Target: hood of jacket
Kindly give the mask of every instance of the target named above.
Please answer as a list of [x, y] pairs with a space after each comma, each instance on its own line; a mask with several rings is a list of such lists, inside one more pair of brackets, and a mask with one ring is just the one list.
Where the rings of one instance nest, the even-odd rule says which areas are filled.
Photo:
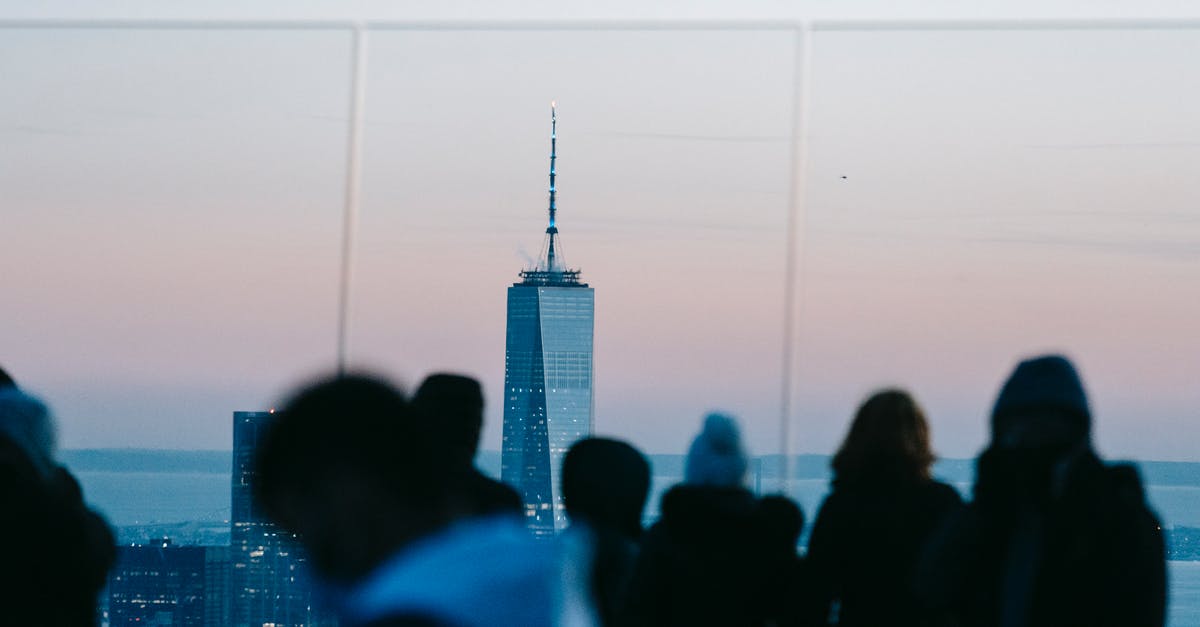
[[558, 568], [553, 543], [535, 540], [515, 516], [501, 515], [464, 521], [404, 548], [351, 588], [334, 594], [334, 601], [345, 623], [352, 625], [398, 616], [419, 616], [447, 624], [466, 627], [477, 626], [548, 627], [554, 624], [559, 595]]

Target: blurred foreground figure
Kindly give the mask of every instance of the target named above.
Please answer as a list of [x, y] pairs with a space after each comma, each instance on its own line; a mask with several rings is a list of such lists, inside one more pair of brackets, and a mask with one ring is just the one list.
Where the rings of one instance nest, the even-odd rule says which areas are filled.
[[514, 515], [454, 519], [463, 495], [461, 475], [456, 473], [457, 462], [446, 458], [443, 450], [430, 442], [415, 413], [401, 393], [385, 382], [358, 375], [324, 381], [300, 391], [285, 407], [260, 444], [256, 457], [256, 495], [266, 512], [284, 528], [300, 535], [344, 627], [368, 625], [541, 626], [554, 624], [558, 569], [549, 543], [537, 543]]
[[742, 486], [747, 468], [747, 460], [735, 421], [726, 415], [712, 414], [706, 417], [701, 433], [694, 439], [686, 458], [684, 483], [669, 490], [661, 500], [661, 518], [648, 531], [631, 580], [626, 612], [627, 623], [637, 625], [764, 625], [777, 619], [771, 613], [782, 604], [771, 597], [774, 582], [784, 576], [775, 570], [796, 548], [780, 548], [770, 532], [778, 521], [768, 522], [757, 498]]
[[802, 624], [802, 596], [809, 578], [805, 563], [796, 552], [805, 523], [803, 511], [795, 501], [781, 494], [764, 495], [758, 503], [763, 525], [763, 540], [766, 544], [768, 569], [774, 576], [769, 580], [766, 595], [768, 616], [773, 618], [773, 625], [784, 627]]
[[991, 442], [978, 459], [973, 502], [931, 544], [919, 580], [920, 591], [932, 602], [957, 611], [963, 625], [985, 627], [1162, 627], [1166, 616], [1165, 559], [1160, 524], [1146, 504], [1138, 472], [1130, 465], [1105, 465], [1092, 449], [1090, 438], [1091, 417], [1084, 390], [1072, 363], [1060, 356], [1047, 356], [1021, 362], [1001, 390], [992, 414]]
[[648, 461], [636, 448], [622, 441], [603, 438], [587, 438], [576, 443], [566, 452], [562, 472], [562, 486], [566, 510], [573, 526], [568, 533], [581, 531], [589, 537], [592, 550], [590, 587], [600, 621], [605, 625], [615, 625], [624, 604], [642, 533], [641, 518], [650, 487], [651, 473]]
[[96, 624], [98, 595], [115, 560], [114, 540], [108, 525], [84, 504], [80, 487], [75, 478], [55, 461], [55, 431], [47, 408], [37, 399], [18, 390], [5, 373], [5, 384], [0, 386], [0, 537], [6, 543], [0, 556], [0, 624], [15, 625], [75, 626]]
[[481, 387], [476, 379], [460, 375], [440, 373], [428, 376], [419, 387], [413, 400], [420, 425], [428, 431], [429, 440], [444, 455], [453, 472], [460, 473], [462, 479], [463, 505], [466, 515], [480, 515], [507, 513], [517, 516], [522, 515], [522, 504], [517, 492], [507, 485], [483, 475], [474, 465], [483, 423], [484, 400]]
[[0, 390], [11, 387], [13, 388], [17, 387], [16, 383], [6, 370], [0, 367]]
[[932, 480], [930, 470], [934, 460], [927, 421], [917, 403], [903, 390], [885, 390], [872, 395], [858, 410], [845, 439], [831, 463], [833, 471], [832, 491], [821, 506], [808, 546], [806, 558], [810, 581], [806, 606], [807, 623], [813, 625], [920, 627], [946, 624], [944, 619], [920, 606], [912, 591], [913, 572], [924, 544], [948, 514], [962, 507], [961, 497], [951, 486]]

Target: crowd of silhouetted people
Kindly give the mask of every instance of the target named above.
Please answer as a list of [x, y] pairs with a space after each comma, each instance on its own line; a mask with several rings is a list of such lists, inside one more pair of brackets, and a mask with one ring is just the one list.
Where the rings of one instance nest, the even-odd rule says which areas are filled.
[[[860, 405], [832, 462], [832, 487], [815, 517], [805, 552], [798, 549], [806, 518], [800, 507], [784, 495], [757, 496], [746, 487], [748, 460], [735, 417], [708, 414], [688, 448], [682, 481], [662, 494], [658, 521], [642, 528], [653, 472], [645, 455], [621, 440], [591, 436], [574, 444], [562, 458], [561, 487], [570, 527], [551, 539], [536, 538], [526, 527], [527, 509], [514, 489], [483, 474], [474, 465], [484, 414], [484, 397], [478, 381], [452, 374], [432, 374], [410, 396], [383, 379], [357, 375], [332, 377], [304, 387], [287, 401], [257, 446], [253, 487], [257, 506], [274, 522], [300, 538], [319, 582], [321, 596], [346, 627], [425, 626], [637, 626], [664, 625], [917, 627], [1162, 627], [1166, 619], [1166, 566], [1162, 532], [1134, 466], [1102, 462], [1091, 445], [1091, 411], [1076, 369], [1062, 356], [1044, 356], [1021, 362], [1003, 385], [991, 411], [990, 440], [978, 457], [970, 501], [933, 477], [930, 427], [918, 402], [902, 389], [879, 390]], [[0, 519], [5, 543], [0, 624], [93, 624], [96, 598], [114, 558], [113, 537], [104, 521], [85, 506], [78, 483], [55, 460], [54, 433], [47, 408], [4, 374], [0, 380]]]

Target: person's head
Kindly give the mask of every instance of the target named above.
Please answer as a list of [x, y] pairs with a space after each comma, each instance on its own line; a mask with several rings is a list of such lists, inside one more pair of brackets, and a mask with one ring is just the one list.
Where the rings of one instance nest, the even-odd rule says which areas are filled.
[[384, 381], [362, 376], [348, 376], [324, 380], [301, 390], [276, 413], [255, 451], [254, 495], [266, 514], [287, 530], [300, 535], [317, 571], [330, 579], [348, 581], [360, 577], [405, 543], [433, 530], [445, 521], [441, 504], [444, 476], [437, 455], [426, 445], [403, 393]]
[[574, 520], [581, 520], [594, 526], [610, 528], [635, 540], [641, 533], [641, 517], [649, 492], [651, 477], [649, 462], [639, 451], [625, 442], [604, 438], [586, 438], [575, 443], [565, 455], [562, 470], [562, 489], [567, 513]]
[[768, 536], [764, 539], [774, 547], [795, 551], [805, 522], [802, 510], [793, 500], [781, 494], [774, 494], [762, 497], [759, 502], [759, 511], [763, 521], [764, 533]]
[[881, 478], [912, 480], [924, 480], [930, 478], [930, 470], [935, 458], [930, 446], [930, 430], [922, 409], [906, 391], [895, 389], [887, 389], [872, 394], [859, 408], [841, 446], [831, 461], [836, 480], [874, 479]]
[[7, 371], [0, 367], [0, 389], [11, 388], [16, 388], [17, 386], [15, 381]]
[[692, 442], [685, 461], [684, 484], [703, 486], [726, 487], [742, 486], [744, 480], [748, 464], [736, 420], [730, 416], [714, 412], [705, 417], [702, 429]]
[[1068, 359], [1060, 355], [1047, 355], [1021, 361], [1000, 390], [992, 412], [991, 433], [993, 446], [1011, 449], [1034, 449], [1067, 448], [1086, 443], [1090, 440], [1091, 415], [1085, 391], [1075, 368]]
[[413, 398], [413, 403], [422, 427], [429, 431], [431, 440], [438, 446], [458, 465], [466, 467], [472, 464], [477, 452], [483, 423], [484, 400], [481, 386], [475, 378], [455, 374], [437, 373], [429, 376], [422, 382]]
[[57, 469], [56, 454], [56, 434], [54, 424], [47, 406], [37, 398], [20, 390], [14, 386], [0, 387], [0, 436], [9, 440], [23, 453], [38, 472], [45, 478], [50, 477]]

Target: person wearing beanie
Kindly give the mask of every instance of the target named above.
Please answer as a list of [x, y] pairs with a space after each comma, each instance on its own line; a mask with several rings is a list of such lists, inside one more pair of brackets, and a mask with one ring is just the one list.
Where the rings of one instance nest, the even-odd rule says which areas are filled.
[[642, 515], [651, 484], [650, 464], [642, 453], [626, 442], [608, 438], [590, 437], [574, 443], [564, 456], [562, 471], [562, 488], [565, 506], [571, 525], [570, 533], [579, 528], [591, 550], [590, 589], [601, 625], [616, 625], [625, 602], [629, 581], [638, 552], [642, 531]]
[[810, 582], [805, 595], [804, 612], [810, 625], [923, 627], [947, 624], [947, 616], [924, 609], [912, 593], [911, 573], [923, 546], [945, 518], [962, 506], [962, 499], [954, 488], [931, 477], [931, 468], [934, 460], [928, 423], [920, 406], [906, 391], [889, 388], [872, 394], [858, 409], [840, 449], [832, 459], [833, 480], [830, 493], [821, 505], [808, 545], [806, 566]]
[[687, 452], [683, 482], [671, 488], [661, 499], [661, 517], [647, 533], [631, 579], [622, 625], [732, 625], [747, 626], [773, 624], [779, 617], [772, 614], [785, 604], [771, 597], [777, 588], [773, 584], [788, 574], [779, 570], [793, 565], [786, 555], [795, 555], [795, 547], [787, 548], [772, 540], [775, 521], [767, 519], [759, 500], [743, 486], [748, 462], [735, 419], [724, 414], [709, 414]]
[[954, 611], [963, 625], [985, 627], [1086, 625], [1090, 627], [1163, 627], [1166, 613], [1165, 552], [1160, 522], [1146, 502], [1137, 468], [1129, 464], [1105, 464], [1091, 445], [1092, 415], [1082, 381], [1071, 361], [1062, 355], [1045, 355], [1021, 361], [999, 391], [991, 416], [991, 441], [977, 460], [972, 503], [929, 544], [918, 574], [918, 591], [929, 604]]

